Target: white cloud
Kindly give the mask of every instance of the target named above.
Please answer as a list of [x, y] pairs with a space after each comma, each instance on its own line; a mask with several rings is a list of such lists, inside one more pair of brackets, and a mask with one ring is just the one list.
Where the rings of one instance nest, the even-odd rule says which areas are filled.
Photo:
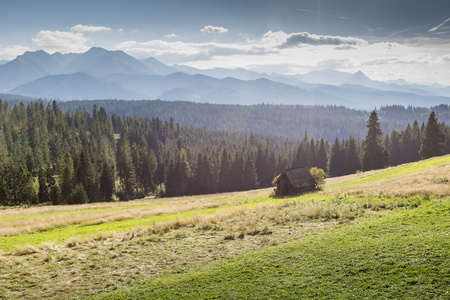
[[90, 42], [82, 33], [79, 32], [75, 33], [71, 32], [51, 31], [43, 30], [38, 33], [36, 38], [32, 38], [33, 43], [41, 49], [45, 51], [50, 53], [59, 52], [63, 53], [78, 52], [86, 52], [89, 48], [86, 44]]
[[448, 22], [450, 21], [450, 18], [447, 19], [443, 22], [437, 26], [428, 30], [428, 32], [434, 32], [441, 28], [443, 26]]
[[178, 37], [178, 35], [173, 33], [169, 34], [164, 35], [165, 38], [174, 38]]
[[72, 31], [83, 32], [93, 32], [106, 31], [110, 31], [111, 29], [112, 28], [101, 26], [83, 25], [79, 24], [72, 27], [71, 28]]
[[269, 31], [262, 36], [261, 43], [265, 46], [277, 47], [286, 42], [288, 36], [289, 35], [282, 31], [275, 32]]
[[439, 82], [443, 84], [450, 84], [448, 77], [446, 65], [450, 60], [448, 53], [450, 43], [436, 43], [431, 40], [423, 40], [419, 43], [414, 40], [406, 40], [395, 42], [383, 42], [369, 43], [364, 40], [353, 37], [323, 36], [308, 34], [302, 34], [302, 39], [308, 39], [307, 43], [300, 44], [294, 37], [298, 38], [300, 33], [286, 33], [282, 31], [273, 32], [269, 31], [258, 38], [246, 39], [238, 43], [224, 43], [216, 42], [194, 43], [164, 40], [153, 40], [145, 42], [129, 41], [116, 45], [116, 49], [124, 50], [131, 55], [142, 58], [152, 56], [168, 64], [183, 64], [198, 68], [205, 69], [218, 67], [229, 68], [236, 68], [241, 67], [268, 73], [275, 72], [282, 74], [304, 73], [324, 68], [329, 68], [352, 73], [360, 70], [372, 78], [378, 80], [393, 80], [401, 78], [411, 82], [422, 82], [426, 80]]
[[216, 34], [220, 34], [228, 32], [228, 29], [223, 27], [217, 27], [209, 25], [205, 26], [200, 30], [203, 32]]
[[369, 44], [364, 40], [359, 38], [352, 37], [332, 36], [310, 34], [306, 32], [296, 33], [290, 34], [284, 43], [280, 45], [280, 48], [285, 48], [296, 47], [300, 45], [315, 45], [313, 46], [330, 45], [339, 46], [343, 45], [350, 46], [365, 45]]
[[8, 47], [2, 50], [0, 50], [0, 59], [5, 60], [10, 60], [14, 59], [19, 55], [21, 55], [27, 51], [31, 51], [32, 50], [28, 47], [19, 45], [13, 45], [15, 46]]

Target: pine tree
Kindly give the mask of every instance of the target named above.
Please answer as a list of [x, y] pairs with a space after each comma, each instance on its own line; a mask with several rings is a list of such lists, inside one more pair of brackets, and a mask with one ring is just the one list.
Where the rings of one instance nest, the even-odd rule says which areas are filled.
[[94, 202], [98, 201], [99, 191], [99, 180], [97, 172], [93, 163], [89, 152], [88, 147], [84, 147], [80, 154], [78, 166], [77, 177], [77, 182], [81, 183], [83, 187], [84, 191], [87, 196], [88, 202]]
[[72, 157], [67, 151], [61, 164], [60, 182], [61, 198], [61, 204], [67, 203], [68, 204], [72, 204], [72, 193], [76, 183], [75, 176], [74, 165]]
[[392, 130], [391, 137], [391, 141], [390, 156], [389, 161], [391, 166], [395, 166], [400, 164], [402, 163], [404, 159], [404, 155], [402, 155], [402, 151], [404, 153], [402, 150], [402, 145], [399, 134], [394, 130]]
[[360, 157], [358, 153], [358, 149], [357, 142], [353, 137], [350, 137], [349, 141], [349, 145], [347, 151], [346, 158], [345, 156], [346, 161], [345, 172], [347, 174], [352, 174], [359, 170], [361, 170], [361, 162]]
[[45, 171], [41, 168], [39, 171], [38, 178], [39, 189], [38, 192], [38, 202], [41, 203], [45, 203], [50, 201], [50, 191], [49, 187], [47, 183], [47, 175]]
[[329, 164], [329, 170], [328, 172], [331, 177], [340, 176], [345, 174], [345, 154], [337, 137], [336, 137], [335, 141], [331, 147], [330, 151]]
[[311, 139], [307, 148], [306, 149], [305, 153], [306, 161], [306, 165], [310, 167], [317, 167], [317, 156], [315, 144], [314, 139]]
[[247, 155], [247, 156], [244, 162], [242, 177], [242, 188], [243, 190], [247, 190], [256, 189], [258, 186], [258, 178], [256, 170], [255, 164], [251, 156], [252, 155]]
[[190, 194], [191, 167], [190, 166], [187, 155], [186, 151], [182, 148], [179, 152], [179, 154], [176, 161], [175, 167], [177, 182], [177, 191], [176, 195], [186, 195]]
[[383, 143], [383, 133], [381, 129], [378, 117], [376, 111], [372, 111], [367, 124], [368, 131], [364, 145], [363, 154], [362, 166], [364, 171], [365, 171], [383, 168], [387, 166], [389, 157], [389, 154], [385, 147]]
[[113, 196], [115, 191], [114, 172], [113, 166], [109, 166], [105, 161], [103, 164], [102, 172], [100, 176], [99, 183], [99, 187], [100, 201], [108, 202], [112, 201]]
[[412, 137], [413, 149], [411, 150], [412, 154], [412, 161], [416, 161], [420, 160], [420, 154], [419, 154], [421, 143], [421, 139], [422, 133], [418, 123], [416, 119], [414, 123], [413, 122], [412, 133]]
[[206, 194], [210, 193], [214, 191], [215, 185], [215, 179], [212, 173], [211, 167], [209, 162], [206, 156], [204, 156], [199, 152], [197, 162], [197, 167], [195, 171], [194, 177], [194, 181], [193, 194]]
[[318, 148], [317, 155], [317, 167], [324, 170], [327, 170], [327, 160], [328, 162], [327, 155], [327, 151], [325, 143], [323, 139], [321, 139], [319, 146], [316, 148]]
[[219, 191], [222, 192], [230, 191], [232, 190], [231, 179], [231, 175], [230, 170], [231, 172], [230, 160], [228, 152], [226, 148], [223, 148], [220, 163], [219, 177], [218, 181], [219, 185]]
[[401, 163], [406, 163], [415, 161], [415, 157], [417, 156], [419, 149], [414, 148], [413, 133], [410, 124], [408, 124], [405, 130], [400, 134], [402, 135], [398, 138], [400, 139], [401, 157], [399, 161]]
[[234, 159], [231, 165], [230, 172], [231, 176], [230, 177], [231, 190], [234, 191], [238, 191], [242, 190], [242, 177], [244, 160], [243, 159], [242, 152], [238, 151], [235, 155]]
[[165, 165], [166, 165], [165, 178], [164, 182], [165, 190], [165, 196], [169, 197], [178, 195], [177, 194], [177, 183], [175, 163], [174, 159], [171, 157], [169, 159]]
[[422, 136], [422, 140], [421, 147], [419, 152], [423, 160], [424, 159], [429, 158], [435, 156], [439, 156], [445, 154], [444, 149], [445, 149], [446, 139], [445, 133], [441, 129], [438, 123], [436, 115], [434, 111], [432, 111], [429, 117]]
[[133, 198], [135, 196], [137, 184], [135, 167], [132, 160], [130, 147], [126, 134], [122, 139], [120, 146], [120, 153], [119, 158], [118, 167], [124, 199], [128, 200]]
[[141, 151], [142, 164], [141, 179], [142, 183], [145, 193], [148, 194], [155, 190], [155, 186], [156, 184], [154, 179], [157, 168], [157, 159], [152, 149], [148, 152], [142, 148], [144, 147], [140, 145]]

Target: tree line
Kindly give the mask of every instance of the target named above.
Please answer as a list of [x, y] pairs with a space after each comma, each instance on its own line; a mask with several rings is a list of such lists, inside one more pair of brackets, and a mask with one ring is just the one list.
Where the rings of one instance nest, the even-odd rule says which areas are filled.
[[[172, 118], [182, 125], [218, 130], [242, 131], [248, 134], [257, 133], [288, 137], [301, 140], [306, 130], [310, 137], [316, 140], [323, 139], [331, 144], [337, 136], [340, 140], [347, 139], [351, 136], [361, 140], [365, 139], [365, 124], [370, 115], [368, 111], [352, 109], [340, 106], [329, 106], [317, 105], [313, 106], [299, 105], [273, 105], [267, 104], [249, 105], [236, 105], [197, 103], [185, 101], [143, 100], [136, 101], [114, 100], [79, 100], [75, 101], [60, 102], [61, 110], [74, 112], [81, 106], [91, 112], [93, 105], [105, 107], [106, 111], [109, 115], [116, 114], [123, 116], [133, 116], [153, 118], [158, 118], [164, 121], [168, 121]], [[416, 120], [420, 123], [427, 121], [428, 115], [434, 110], [439, 117], [440, 121], [450, 124], [450, 105], [444, 104], [430, 108], [396, 105], [380, 107], [377, 111], [380, 121], [381, 128], [385, 133], [389, 133], [393, 130], [400, 131]]]
[[165, 121], [134, 116], [108, 115], [103, 107], [93, 106], [91, 113], [80, 108], [73, 112], [62, 112], [58, 102], [45, 103], [39, 102], [20, 103], [11, 107], [0, 99], [0, 205], [26, 205], [42, 203], [63, 204], [76, 204], [103, 201], [130, 200], [148, 195], [175, 196], [246, 190], [270, 186], [273, 178], [287, 168], [306, 165], [323, 169], [332, 177], [412, 161], [449, 152], [450, 128], [437, 121], [436, 114], [432, 112], [426, 125], [417, 122], [401, 131], [383, 135], [376, 111], [372, 112], [368, 122], [366, 139], [335, 139], [332, 144], [324, 139], [310, 138], [305, 130], [302, 140], [297, 141], [289, 138], [224, 130], [213, 130], [180, 125], [172, 119]]

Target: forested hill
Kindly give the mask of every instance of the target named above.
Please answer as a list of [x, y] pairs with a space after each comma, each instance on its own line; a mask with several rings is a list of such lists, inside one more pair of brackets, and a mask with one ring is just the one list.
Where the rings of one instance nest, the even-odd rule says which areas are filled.
[[[182, 101], [141, 100], [137, 101], [111, 100], [96, 100], [94, 101], [79, 101], [59, 102], [60, 110], [73, 112], [81, 107], [91, 112], [93, 105], [104, 108], [108, 114], [117, 114], [123, 116], [135, 116], [153, 118], [158, 118], [164, 121], [168, 121], [172, 118], [182, 125], [218, 130], [240, 131], [248, 133], [258, 133], [302, 139], [306, 131], [311, 138], [322, 139], [331, 143], [335, 138], [342, 139], [347, 139], [351, 136], [357, 139], [364, 139], [366, 134], [366, 122], [371, 112], [336, 106], [271, 105], [264, 104], [247, 106], [243, 105], [226, 105], [197, 103]], [[440, 122], [450, 124], [450, 105], [441, 105], [430, 109], [411, 107], [396, 106], [380, 107], [377, 112], [381, 123], [381, 128], [384, 133], [390, 133], [393, 129], [400, 131], [417, 120], [419, 124], [426, 122], [431, 110], [435, 111]]]
[[[450, 153], [450, 127], [437, 122], [435, 113], [431, 112], [426, 126], [421, 127], [417, 121], [403, 129], [384, 136], [380, 129], [376, 112], [372, 112], [369, 121], [359, 120], [365, 128], [366, 122], [375, 128], [364, 143], [351, 137], [341, 140], [336, 138], [332, 144], [320, 139], [311, 138], [305, 131], [301, 141], [280, 137], [259, 134], [251, 135], [241, 132], [225, 130], [213, 131], [209, 129], [180, 125], [173, 120], [167, 121], [138, 117], [124, 117], [117, 114], [107, 115], [105, 108], [94, 106], [91, 114], [84, 109], [63, 113], [56, 101], [51, 103], [33, 102], [11, 106], [0, 100], [0, 206], [46, 203], [50, 201], [54, 204], [72, 204], [120, 199], [127, 200], [151, 194], [171, 196], [245, 190], [271, 186], [272, 178], [287, 168], [300, 166], [319, 167], [332, 176], [350, 174], [362, 169], [368, 170]], [[381, 149], [383, 159], [377, 167], [370, 166], [372, 160], [367, 154], [377, 147], [367, 145], [372, 143]], [[254, 107], [254, 109], [277, 109], [271, 106]], [[317, 127], [314, 134], [320, 134], [321, 127]]]

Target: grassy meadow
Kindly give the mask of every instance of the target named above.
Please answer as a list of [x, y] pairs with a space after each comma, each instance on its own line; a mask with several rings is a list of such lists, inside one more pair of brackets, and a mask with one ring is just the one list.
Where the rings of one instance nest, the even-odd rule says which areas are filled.
[[285, 198], [273, 198], [271, 189], [178, 198], [146, 199], [116, 203], [101, 203], [73, 206], [47, 206], [24, 208], [5, 208], [0, 210], [0, 299], [78, 298], [89, 299], [230, 299], [243, 298], [266, 299], [354, 299], [367, 298], [450, 299], [450, 155], [387, 169], [328, 179], [322, 191]]

